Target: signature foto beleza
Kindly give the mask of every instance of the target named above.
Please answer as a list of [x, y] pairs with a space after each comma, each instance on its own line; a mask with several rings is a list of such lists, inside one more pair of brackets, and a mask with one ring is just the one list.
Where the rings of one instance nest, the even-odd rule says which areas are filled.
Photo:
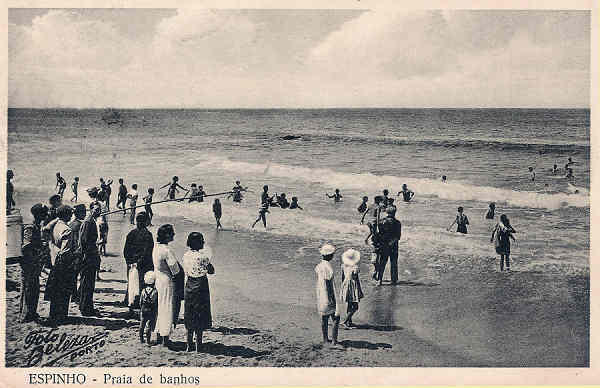
[[26, 366], [31, 367], [39, 365], [43, 361], [44, 355], [50, 356], [42, 366], [51, 366], [60, 360], [68, 357], [72, 361], [87, 354], [97, 351], [106, 345], [107, 332], [102, 332], [91, 336], [87, 335], [77, 335], [69, 333], [58, 333], [56, 329], [49, 330], [40, 330], [30, 332], [25, 338], [24, 349], [31, 349], [26, 361]]

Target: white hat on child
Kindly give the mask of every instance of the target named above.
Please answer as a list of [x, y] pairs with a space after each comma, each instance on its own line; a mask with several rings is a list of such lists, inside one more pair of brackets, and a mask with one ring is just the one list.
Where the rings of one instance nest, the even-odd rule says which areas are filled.
[[320, 249], [320, 254], [324, 256], [330, 255], [334, 253], [336, 249], [333, 245], [329, 244], [324, 244]]
[[153, 271], [149, 271], [145, 273], [144, 278], [144, 283], [147, 284], [154, 284], [155, 280], [155, 275]]
[[357, 265], [360, 261], [360, 252], [354, 249], [347, 249], [342, 255], [342, 261], [344, 264], [351, 265]]

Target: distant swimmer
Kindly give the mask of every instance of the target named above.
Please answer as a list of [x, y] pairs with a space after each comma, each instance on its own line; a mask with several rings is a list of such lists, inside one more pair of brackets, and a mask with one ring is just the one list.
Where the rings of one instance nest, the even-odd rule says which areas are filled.
[[551, 168], [551, 172], [553, 175], [557, 175], [559, 172], [559, 168], [558, 170], [557, 164], [554, 164], [552, 170]]
[[266, 213], [269, 213], [268, 207], [270, 206], [266, 203], [262, 203], [260, 208], [259, 211], [258, 217], [254, 222], [252, 226], [252, 228], [254, 228], [257, 222], [261, 220], [262, 220], [264, 228], [266, 229], [267, 227]]
[[406, 184], [403, 184], [402, 187], [402, 191], [398, 192], [397, 196], [399, 196], [402, 194], [404, 203], [405, 202], [408, 202], [412, 200], [415, 194], [414, 192], [408, 189]]
[[303, 208], [299, 205], [298, 200], [299, 199], [295, 196], [293, 196], [292, 199], [292, 201], [289, 207], [289, 209], [298, 209], [303, 210]]
[[290, 206], [290, 204], [286, 197], [286, 195], [287, 194], [283, 193], [280, 195], [278, 197], [276, 193], [277, 203], [277, 204], [280, 208], [285, 209], [289, 208]]
[[448, 231], [451, 229], [454, 224], [457, 224], [457, 232], [465, 234], [467, 234], [467, 225], [469, 225], [469, 221], [467, 217], [463, 212], [463, 207], [458, 207], [458, 213], [455, 219], [448, 229]]
[[57, 172], [56, 175], [56, 184], [55, 188], [57, 189], [57, 193], [62, 199], [65, 190], [66, 188], [66, 183], [65, 179], [61, 176], [60, 172]]
[[329, 195], [327, 192], [326, 195], [329, 198], [333, 198], [335, 203], [341, 202], [341, 201], [343, 197], [341, 194], [339, 189], [335, 189], [335, 193], [333, 195]]
[[573, 173], [573, 169], [571, 168], [567, 168], [566, 171], [567, 172], [565, 177], [568, 179], [573, 179], [574, 177]]
[[575, 163], [570, 156], [568, 159], [567, 165], [566, 163], [566, 167], [570, 167], [572, 164], [576, 164]]
[[222, 230], [222, 224], [221, 226], [220, 220], [222, 216], [222, 209], [220, 201], [217, 197], [214, 201], [213, 206], [213, 212], [217, 225], [216, 227], [217, 231], [220, 227]]
[[365, 213], [368, 207], [368, 198], [367, 196], [363, 196], [362, 199], [362, 203], [358, 206], [357, 211], [361, 214]]
[[442, 175], [441, 180], [442, 183], [447, 183], [447, 179], [446, 175]]
[[202, 202], [204, 201], [204, 197], [206, 194], [203, 189], [202, 185], [198, 186], [194, 183], [190, 185], [191, 189], [191, 192], [189, 202], [195, 202], [193, 201]]
[[489, 208], [485, 216], [485, 219], [492, 219], [492, 221], [495, 217], [495, 204], [496, 203], [492, 202], [489, 204]]
[[243, 192], [248, 190], [247, 189], [249, 188], [242, 186], [239, 180], [235, 182], [235, 185], [232, 189], [232, 193], [227, 197], [233, 197], [232, 200], [239, 203], [243, 200]]
[[533, 167], [529, 167], [528, 169], [530, 174], [530, 177], [532, 182], [535, 181], [536, 174]]
[[178, 183], [179, 179], [178, 176], [173, 176], [172, 181], [160, 187], [159, 190], [164, 189], [162, 188], [168, 187], [167, 197], [170, 199], [175, 199], [177, 193], [179, 188], [187, 192], [189, 192], [189, 190], [183, 187]]
[[73, 202], [77, 202], [78, 200], [78, 191], [79, 177], [74, 177], [74, 180], [71, 186], [72, 191], [74, 195], [71, 199], [70, 201]]
[[130, 208], [131, 206], [130, 215], [130, 223], [131, 225], [135, 225], [136, 213], [136, 204], [138, 199], [137, 184], [132, 184], [131, 188], [132, 190], [128, 193], [127, 198], [131, 199], [130, 200]]

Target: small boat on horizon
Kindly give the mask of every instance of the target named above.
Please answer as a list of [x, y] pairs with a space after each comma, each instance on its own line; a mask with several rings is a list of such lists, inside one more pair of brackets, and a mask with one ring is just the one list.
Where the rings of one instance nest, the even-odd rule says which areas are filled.
[[117, 110], [113, 108], [108, 108], [103, 112], [102, 116], [102, 120], [109, 125], [115, 124], [119, 124], [122, 125], [122, 121], [120, 112]]

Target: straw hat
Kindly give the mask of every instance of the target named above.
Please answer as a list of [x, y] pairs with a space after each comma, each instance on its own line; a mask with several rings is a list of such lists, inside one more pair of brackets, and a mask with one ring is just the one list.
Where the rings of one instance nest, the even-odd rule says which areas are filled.
[[344, 264], [351, 265], [357, 265], [360, 261], [360, 252], [354, 249], [348, 249], [343, 253], [342, 257], [342, 261]]
[[336, 249], [333, 245], [329, 244], [326, 244], [322, 246], [319, 251], [321, 255], [325, 256], [330, 255], [334, 253]]
[[144, 276], [144, 283], [147, 284], [154, 284], [155, 280], [155, 275], [153, 271], [148, 271]]

